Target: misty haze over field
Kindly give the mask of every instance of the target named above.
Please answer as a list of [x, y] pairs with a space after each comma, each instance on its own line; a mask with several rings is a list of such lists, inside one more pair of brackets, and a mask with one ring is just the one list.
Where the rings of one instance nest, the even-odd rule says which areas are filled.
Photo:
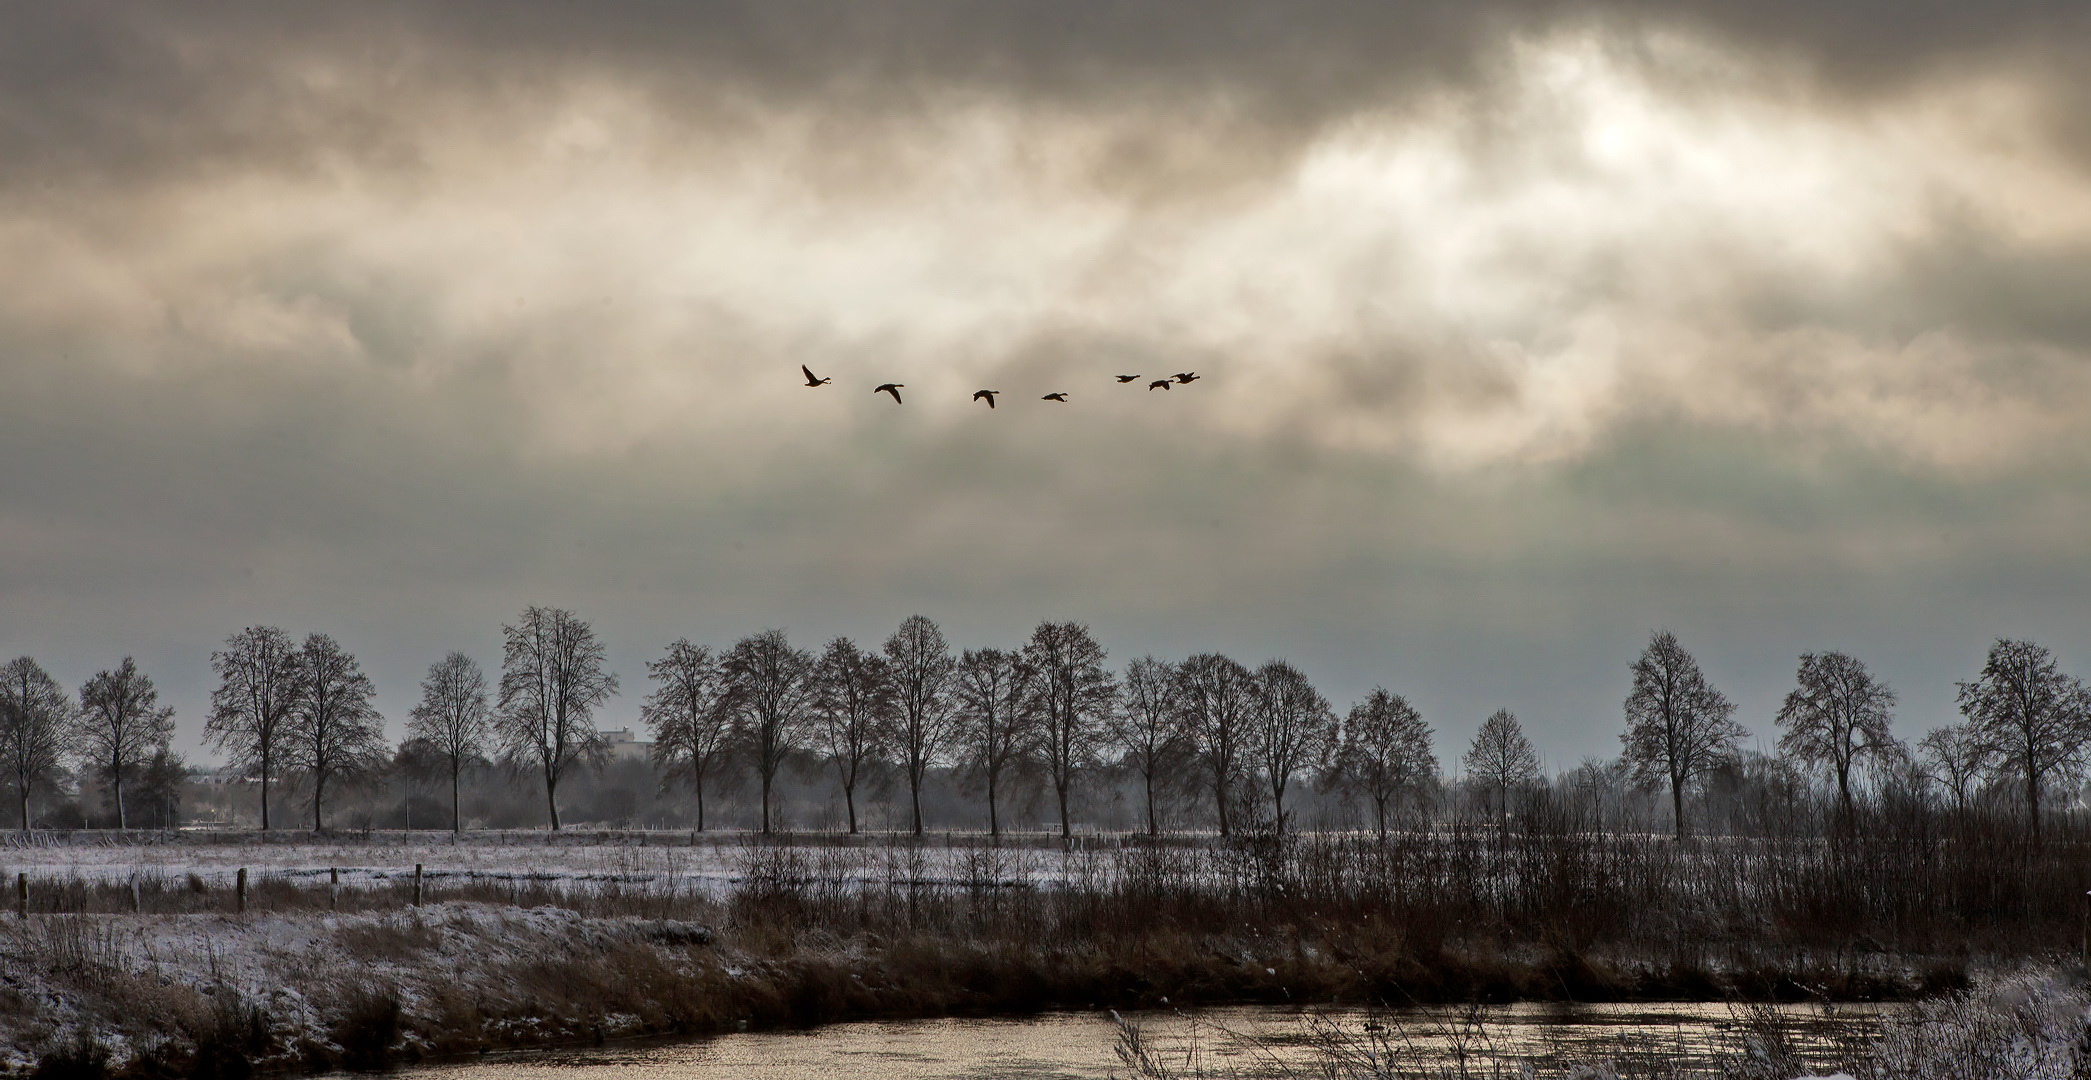
[[[2091, 7], [2061, 4], [1222, 3], [361, 4], [336, 10], [103, 3], [19, 6], [0, 16], [0, 652], [33, 655], [68, 687], [134, 653], [177, 709], [181, 749], [196, 753], [216, 646], [251, 623], [328, 632], [364, 659], [395, 737], [427, 665], [454, 648], [496, 664], [502, 624], [529, 603], [573, 608], [597, 627], [626, 686], [602, 726], [633, 723], [648, 661], [679, 635], [719, 645], [775, 625], [809, 648], [838, 633], [876, 642], [913, 611], [936, 618], [956, 646], [1018, 645], [1041, 619], [1085, 621], [1118, 665], [1142, 653], [1289, 657], [1341, 706], [1382, 683], [1419, 705], [1448, 761], [1494, 709], [1514, 709], [1552, 768], [1616, 752], [1629, 663], [1658, 625], [1677, 632], [1764, 747], [1802, 650], [1850, 651], [1897, 688], [1905, 737], [1955, 718], [1953, 692], [1999, 635], [2040, 640], [2075, 674], [2091, 667]], [[1111, 376], [1202, 372], [1165, 395]], [[905, 382], [904, 407], [869, 390]], [[801, 362], [836, 382], [804, 388]]]

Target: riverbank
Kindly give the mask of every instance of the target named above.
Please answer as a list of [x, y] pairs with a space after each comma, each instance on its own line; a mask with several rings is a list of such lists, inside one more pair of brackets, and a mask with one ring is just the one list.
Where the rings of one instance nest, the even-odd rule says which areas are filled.
[[0, 1036], [10, 1071], [63, 1065], [85, 1074], [163, 1076], [366, 1069], [416, 1060], [654, 1035], [690, 1036], [861, 1019], [1022, 1013], [1051, 1009], [1196, 1007], [1221, 1004], [1394, 1003], [1479, 1000], [1897, 999], [1937, 992], [1962, 980], [1874, 958], [1795, 957], [1733, 970], [1485, 950], [1414, 955], [1364, 931], [1318, 941], [1294, 934], [1187, 934], [1164, 930], [1134, 938], [970, 936], [938, 930], [799, 934], [758, 918], [725, 925], [653, 915], [591, 915], [570, 908], [448, 901], [406, 909], [265, 914], [60, 915], [8, 920], [0, 930]]
[[[2065, 959], [2040, 941], [2077, 942], [2022, 914], [1984, 921], [1907, 918], [1904, 907], [1838, 905], [1851, 860], [1836, 850], [1535, 836], [1347, 837], [1061, 850], [976, 844], [543, 844], [523, 858], [498, 843], [415, 874], [405, 857], [436, 858], [398, 843], [235, 846], [173, 842], [124, 851], [81, 841], [6, 851], [31, 885], [25, 916], [0, 919], [0, 1058], [9, 1068], [161, 1076], [314, 1071], [649, 1035], [681, 1036], [870, 1019], [1256, 1003], [1382, 1005], [1440, 1002], [1907, 1000], [1964, 988], [1974, 970]], [[266, 866], [230, 863], [267, 849]]]

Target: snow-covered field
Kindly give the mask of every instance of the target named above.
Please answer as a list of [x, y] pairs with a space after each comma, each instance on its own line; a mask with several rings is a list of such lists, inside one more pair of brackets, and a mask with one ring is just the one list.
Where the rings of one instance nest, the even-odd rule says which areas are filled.
[[753, 872], [796, 872], [821, 881], [886, 882], [972, 886], [987, 884], [1049, 887], [1081, 873], [1101, 853], [1094, 848], [1072, 852], [1034, 846], [991, 849], [968, 843], [915, 845], [877, 839], [844, 846], [821, 842], [789, 846], [789, 865], [779, 866], [777, 848], [737, 836], [692, 838], [690, 834], [390, 833], [371, 839], [274, 836], [264, 843], [253, 834], [162, 834], [143, 840], [140, 833], [103, 838], [91, 833], [0, 836], [0, 882], [27, 873], [33, 889], [52, 883], [122, 885], [134, 881], [176, 886], [194, 876], [213, 888], [230, 887], [240, 869], [248, 869], [251, 882], [267, 878], [321, 885], [337, 873], [344, 889], [390, 885], [411, 878], [417, 864], [433, 887], [463, 883], [536, 884], [562, 889], [617, 888], [685, 895], [718, 895]]

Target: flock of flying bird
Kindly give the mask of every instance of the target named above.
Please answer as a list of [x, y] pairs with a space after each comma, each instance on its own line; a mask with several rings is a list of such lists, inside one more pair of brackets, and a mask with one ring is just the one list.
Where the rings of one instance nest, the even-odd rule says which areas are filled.
[[[1167, 390], [1173, 385], [1186, 385], [1199, 379], [1200, 375], [1193, 371], [1177, 373], [1173, 376], [1152, 381], [1147, 386], [1148, 391], [1159, 389]], [[806, 387], [819, 387], [833, 382], [832, 377], [818, 377], [803, 363], [801, 367]], [[907, 384], [883, 383], [873, 389], [873, 393], [888, 393], [898, 405], [903, 402], [899, 391]], [[973, 400], [984, 400], [990, 409], [996, 408], [996, 398], [1002, 391], [981, 388], [972, 395]], [[1042, 395], [1042, 400], [1066, 403], [1068, 398], [1067, 392], [1054, 392]], [[1143, 376], [1136, 374], [1120, 374], [1115, 377], [1118, 384], [1136, 383]]]

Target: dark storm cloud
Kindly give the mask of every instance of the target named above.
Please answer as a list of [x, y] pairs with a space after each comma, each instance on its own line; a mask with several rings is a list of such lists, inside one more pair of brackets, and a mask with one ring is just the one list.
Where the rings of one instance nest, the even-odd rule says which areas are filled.
[[956, 99], [985, 98], [1036, 108], [1187, 116], [1224, 126], [1250, 141], [1231, 147], [1238, 168], [1307, 139], [1321, 126], [1363, 111], [1402, 107], [1405, 97], [1436, 86], [1486, 81], [1504, 37], [1588, 24], [1690, 31], [1802, 64], [1827, 86], [1861, 94], [1885, 92], [1968, 65], [2001, 66], [2054, 77], [2060, 126], [2081, 127], [2084, 96], [2069, 96], [2091, 29], [2083, 4], [2034, 0], [1978, 5], [1857, 0], [1834, 3], [1301, 2], [1135, 3], [562, 3], [506, 3], [299, 5], [244, 3], [184, 6], [108, 3], [15, 6], [0, 37], [0, 165], [10, 177], [135, 179], [151, 170], [246, 165], [319, 170], [341, 154], [411, 169], [418, 148], [401, 123], [466, 102], [491, 114], [540, 108], [576, 80], [609, 78], [642, 88], [682, 121], [732, 124], [774, 110], [806, 110], [838, 117], [900, 117]]

